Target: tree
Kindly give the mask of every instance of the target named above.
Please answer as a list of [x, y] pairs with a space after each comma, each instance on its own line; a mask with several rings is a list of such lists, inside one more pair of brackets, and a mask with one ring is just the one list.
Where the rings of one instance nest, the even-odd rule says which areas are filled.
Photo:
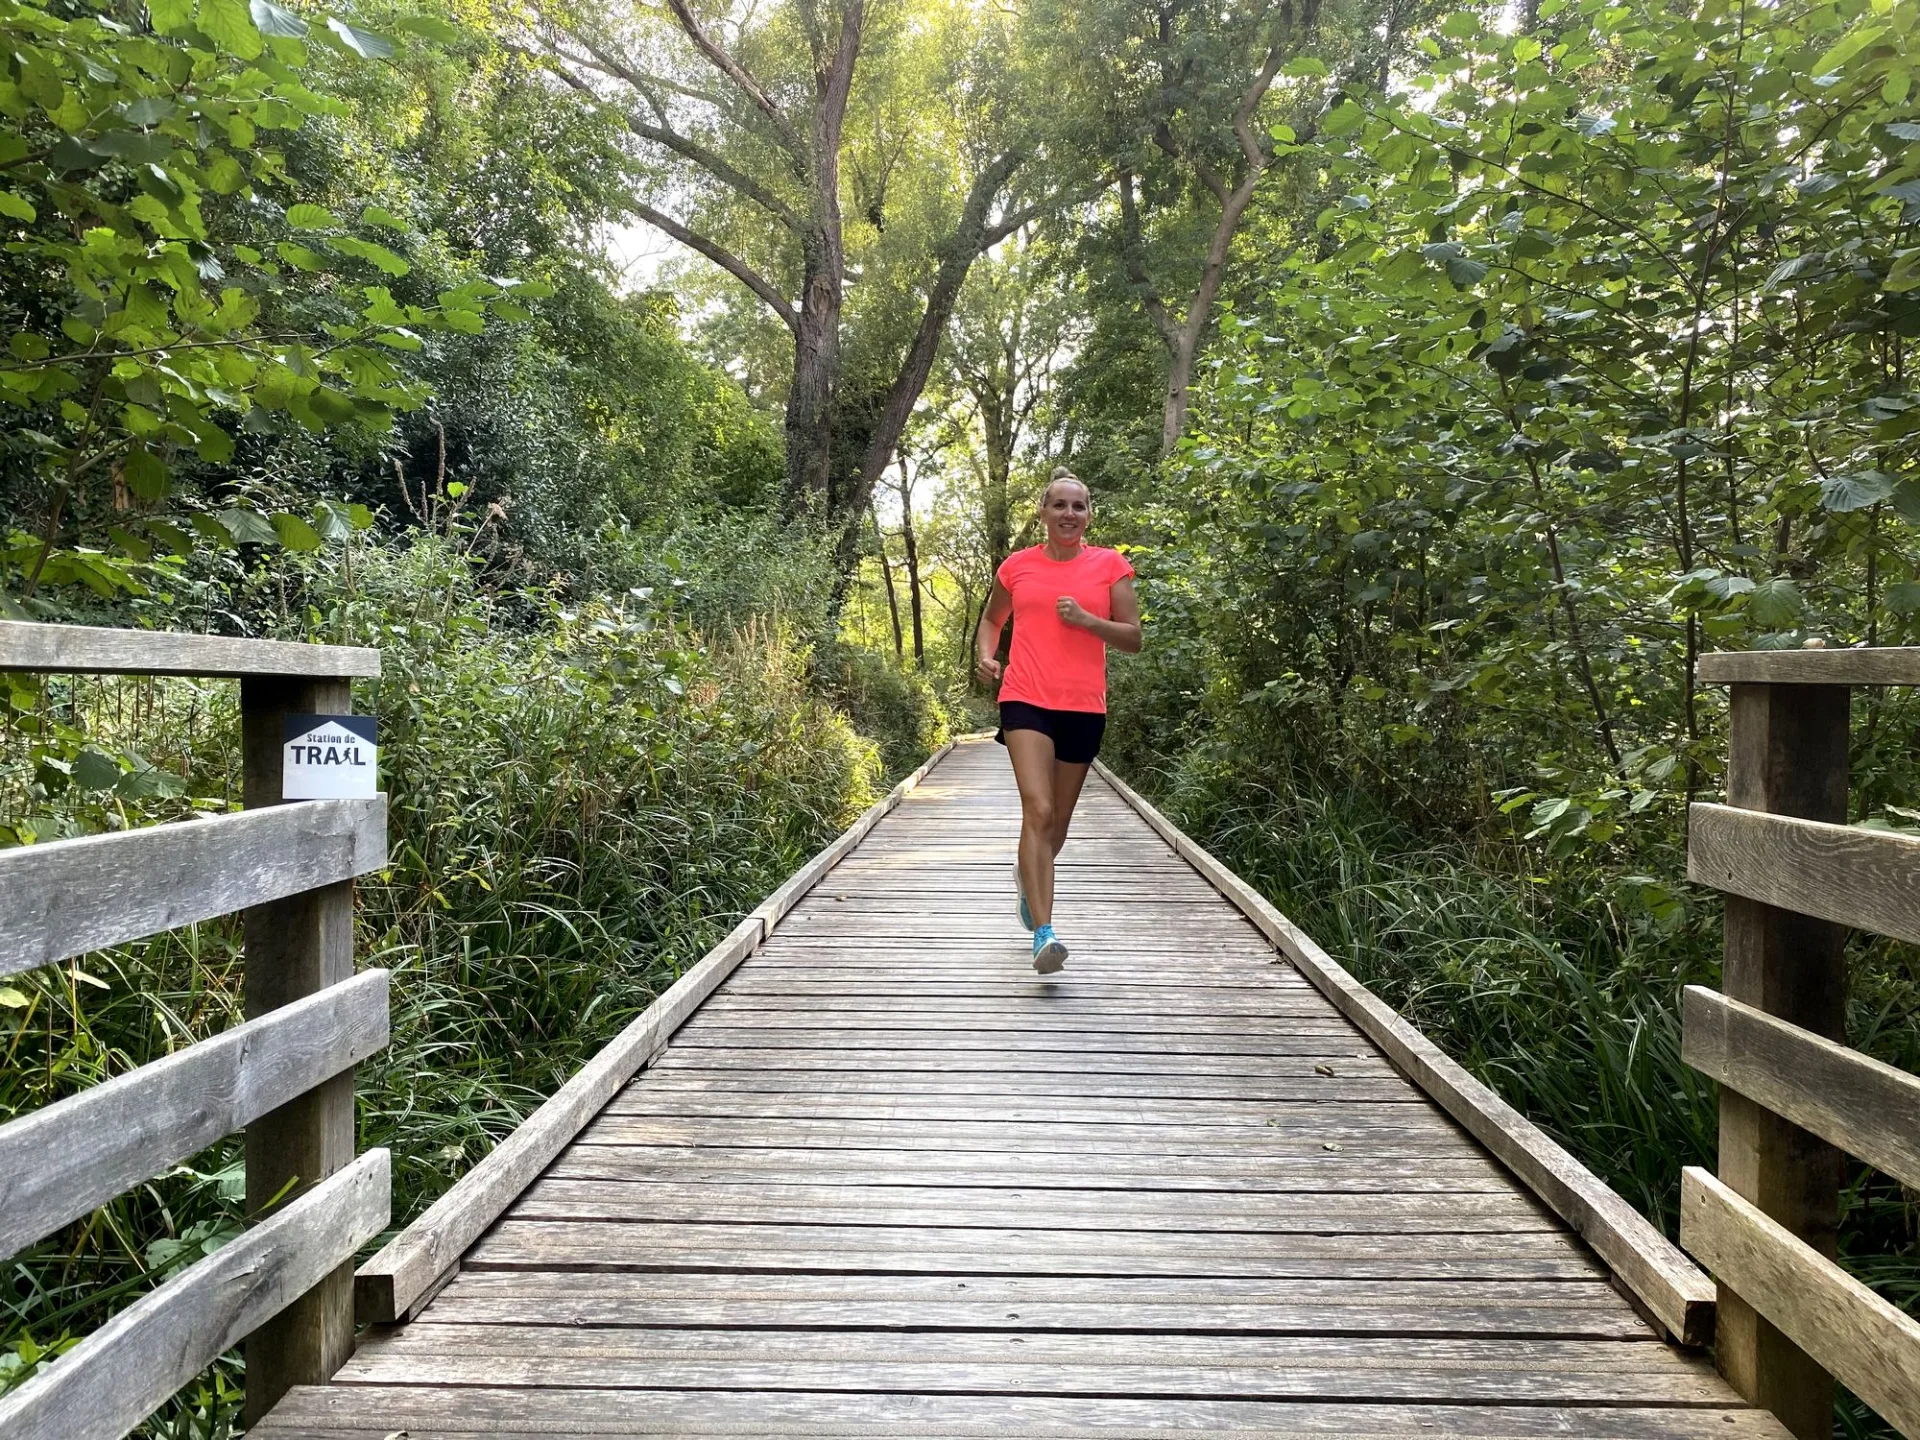
[[1159, 456], [1170, 456], [1185, 429], [1195, 366], [1226, 281], [1236, 239], [1262, 185], [1290, 157], [1299, 155], [1329, 90], [1327, 54], [1370, 71], [1380, 66], [1405, 22], [1400, 5], [1388, 0], [1384, 18], [1363, 2], [1324, 12], [1321, 0], [1241, 0], [1223, 7], [1182, 0], [1149, 5], [1073, 3], [1049, 12], [1056, 67], [1074, 76], [1074, 91], [1084, 97], [1078, 139], [1099, 153], [1113, 182], [1095, 247], [1120, 273], [1165, 353]]
[[[479, 331], [488, 314], [517, 316], [512, 283], [477, 282], [445, 292], [431, 305], [398, 304], [385, 284], [411, 267], [386, 241], [407, 226], [377, 206], [348, 221], [290, 196], [280, 138], [338, 105], [304, 83], [311, 40], [364, 60], [393, 54], [393, 43], [332, 16], [316, 27], [270, 1], [157, 0], [142, 11], [58, 11], [40, 0], [0, 0], [0, 38], [9, 57], [0, 88], [0, 221], [7, 233], [0, 400], [21, 414], [6, 468], [42, 487], [40, 533], [12, 533], [0, 547], [0, 582], [18, 586], [18, 598], [0, 602], [14, 614], [45, 585], [81, 583], [102, 596], [141, 589], [136, 570], [156, 549], [184, 556], [195, 544], [280, 543], [308, 549], [366, 518], [334, 506], [267, 516], [241, 504], [176, 519], [154, 512], [178, 463], [226, 464], [235, 454], [235, 434], [351, 427], [379, 430], [424, 397], [399, 364], [428, 331]], [[77, 509], [86, 511], [112, 550], [59, 544]]]
[[[743, 15], [695, 10], [692, 0], [668, 0], [665, 11], [545, 10], [537, 41], [562, 79], [584, 94], [616, 106], [657, 173], [651, 189], [633, 200], [633, 213], [713, 263], [759, 301], [790, 335], [792, 363], [784, 390], [789, 508], [840, 529], [843, 573], [858, 555], [857, 526], [923, 391], [954, 305], [976, 259], [1059, 201], [1039, 165], [1040, 131], [1012, 102], [1020, 76], [999, 60], [1011, 37], [1004, 17], [956, 5], [906, 9], [844, 0], [830, 8], [805, 0]], [[863, 389], [855, 416], [846, 393], [850, 283], [870, 291], [911, 293], [918, 316], [887, 344], [886, 382]]]

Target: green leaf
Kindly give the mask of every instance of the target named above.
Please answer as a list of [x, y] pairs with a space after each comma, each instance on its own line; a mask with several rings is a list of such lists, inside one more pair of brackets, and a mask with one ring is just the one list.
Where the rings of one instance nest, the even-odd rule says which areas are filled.
[[121, 465], [122, 478], [136, 497], [150, 503], [160, 500], [166, 493], [168, 478], [167, 466], [156, 456], [146, 449], [136, 449], [127, 455]]
[[1316, 78], [1326, 76], [1329, 72], [1326, 62], [1316, 57], [1308, 56], [1299, 56], [1287, 63], [1280, 72], [1284, 75], [1295, 78]]
[[412, 228], [407, 222], [386, 208], [378, 205], [368, 205], [363, 211], [359, 221], [363, 225], [375, 225], [405, 233]]
[[1821, 485], [1821, 502], [1826, 509], [1843, 513], [1860, 510], [1884, 500], [1893, 494], [1896, 484], [1895, 478], [1875, 470], [1865, 470], [1826, 479]]
[[1322, 122], [1321, 128], [1323, 133], [1335, 136], [1347, 134], [1359, 129], [1366, 116], [1358, 105], [1349, 100], [1343, 101], [1328, 113]]
[[89, 746], [82, 750], [73, 762], [72, 776], [76, 783], [84, 790], [99, 790], [111, 788], [119, 782], [123, 771], [117, 760]]
[[0, 1008], [18, 1009], [27, 1007], [31, 1003], [28, 996], [18, 989], [11, 986], [0, 986]]
[[328, 242], [332, 248], [343, 254], [364, 260], [374, 265], [388, 275], [398, 278], [409, 273], [411, 266], [407, 261], [392, 251], [376, 243], [349, 236], [331, 238]]
[[251, 17], [262, 34], [278, 38], [303, 39], [310, 32], [307, 23], [294, 13], [271, 0], [250, 0], [249, 8]]
[[192, 12], [191, 0], [149, 0], [148, 13], [156, 31], [162, 34], [170, 34], [183, 29], [190, 23]]
[[258, 57], [264, 48], [261, 34], [243, 0], [198, 0], [194, 23], [217, 47], [244, 60]]
[[380, 35], [360, 29], [336, 17], [329, 17], [327, 21], [328, 29], [335, 34], [346, 48], [365, 59], [382, 59], [391, 57], [395, 52], [393, 44]]
[[1789, 577], [1780, 576], [1758, 582], [1749, 594], [1747, 608], [1749, 616], [1760, 625], [1775, 629], [1787, 627], [1797, 621], [1804, 612], [1804, 602], [1793, 581]]
[[219, 520], [236, 543], [268, 544], [278, 543], [279, 535], [274, 524], [252, 508], [234, 506], [219, 512]]
[[271, 518], [273, 528], [281, 545], [292, 551], [307, 552], [320, 548], [323, 542], [321, 534], [302, 517], [288, 512], [277, 512]]
[[395, 28], [446, 45], [457, 43], [462, 37], [462, 33], [457, 27], [438, 17], [423, 15], [409, 15], [393, 21]]
[[339, 223], [335, 216], [323, 206], [310, 203], [297, 203], [288, 208], [286, 215], [288, 225], [301, 230], [315, 230], [335, 228]]
[[0, 190], [0, 215], [29, 223], [37, 219], [37, 210], [26, 198], [11, 191]]

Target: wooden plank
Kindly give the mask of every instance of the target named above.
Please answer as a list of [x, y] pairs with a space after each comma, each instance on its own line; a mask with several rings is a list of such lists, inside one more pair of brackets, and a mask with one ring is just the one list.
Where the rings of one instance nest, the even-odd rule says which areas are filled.
[[1705, 988], [1686, 987], [1683, 1061], [1759, 1104], [1912, 1186], [1920, 1189], [1920, 1078]]
[[1604, 1339], [1652, 1344], [1654, 1335], [1605, 1283], [1544, 1282], [1105, 1279], [1094, 1277], [994, 1277], [628, 1273], [573, 1274], [477, 1270], [455, 1280], [415, 1324], [418, 1329], [525, 1323], [533, 1315], [544, 1325], [939, 1329], [1018, 1331], [1128, 1330], [1143, 1334], [1176, 1333], [1494, 1335]]
[[1276, 1123], [1206, 1124], [1167, 1121], [1129, 1125], [1056, 1119], [1050, 1122], [940, 1121], [906, 1118], [604, 1115], [580, 1135], [586, 1144], [730, 1145], [743, 1143], [894, 1148], [902, 1152], [959, 1147], [1014, 1153], [1030, 1151], [1103, 1156], [1117, 1164], [1136, 1156], [1267, 1154], [1284, 1157], [1290, 1150], [1329, 1148], [1402, 1156], [1410, 1163], [1422, 1153], [1477, 1154], [1470, 1142], [1420, 1107], [1397, 1107], [1393, 1123], [1285, 1113], [1271, 1117]]
[[51, 1105], [0, 1128], [0, 1255], [11, 1255], [63, 1225], [240, 1129], [262, 1115], [385, 1047], [388, 1037], [388, 971], [375, 970]]
[[1306, 1075], [1291, 1077], [1173, 1077], [1134, 1073], [1097, 1077], [1077, 1072], [1001, 1072], [991, 1075], [941, 1075], [909, 1070], [887, 1070], [877, 1067], [840, 1073], [813, 1070], [788, 1073], [768, 1068], [751, 1071], [665, 1072], [648, 1082], [648, 1093], [656, 1097], [679, 1095], [909, 1095], [955, 1097], [1224, 1100], [1270, 1104], [1327, 1100], [1425, 1103], [1396, 1075], [1363, 1077]]
[[[1734, 684], [1729, 697], [1728, 803], [1734, 807], [1835, 825], [1847, 818], [1851, 703], [1847, 686]], [[1845, 1038], [1845, 931], [1835, 923], [1730, 894], [1725, 901], [1722, 989], [1731, 998], [1838, 1042]], [[1838, 1149], [1731, 1088], [1721, 1089], [1718, 1165], [1721, 1181], [1818, 1250], [1834, 1253], [1845, 1157]], [[1831, 1433], [1833, 1382], [1819, 1364], [1722, 1283], [1715, 1351], [1722, 1372], [1744, 1397], [1769, 1409], [1804, 1440]]]
[[751, 915], [650, 1005], [449, 1190], [358, 1270], [355, 1281], [356, 1313], [362, 1323], [387, 1323], [410, 1318], [457, 1266], [463, 1252], [488, 1228], [642, 1066], [656, 1054], [678, 1027], [759, 942], [763, 921]]
[[380, 795], [370, 799], [314, 801], [0, 850], [0, 977], [369, 873], [386, 865], [386, 800]]
[[[242, 912], [245, 1014], [252, 1020], [353, 979], [355, 965], [352, 879], [344, 877], [250, 905]], [[257, 1225], [355, 1160], [354, 1074], [347, 1068], [250, 1122], [243, 1141], [247, 1224]], [[268, 1318], [244, 1342], [248, 1381], [242, 1420], [258, 1420], [291, 1385], [326, 1380], [353, 1350], [351, 1259], [346, 1260]], [[351, 681], [248, 674], [241, 679], [242, 798], [247, 812], [272, 815], [296, 808], [282, 799], [285, 722], [291, 714], [350, 712]]]
[[1538, 1440], [1575, 1435], [1621, 1440], [1780, 1440], [1786, 1433], [1763, 1412], [1715, 1407], [1355, 1404], [1241, 1400], [1176, 1400], [1160, 1398], [764, 1392], [738, 1389], [716, 1392], [581, 1389], [544, 1391], [508, 1387], [336, 1386], [297, 1391], [257, 1440], [390, 1440], [397, 1431], [414, 1440], [527, 1440], [540, 1436], [751, 1435], [758, 1437], [898, 1437], [912, 1434], [988, 1437], [1004, 1440], [1064, 1436], [1164, 1437], [1180, 1434], [1234, 1434], [1257, 1440], [1305, 1436], [1351, 1437], [1436, 1436], [1451, 1440]]
[[469, 1254], [462, 1268], [482, 1269], [822, 1271], [1125, 1276], [1586, 1280], [1599, 1271], [1592, 1257], [1556, 1233], [1338, 1235], [1296, 1234], [1237, 1235], [1229, 1245], [1212, 1235], [1075, 1229], [1070, 1231], [967, 1225], [803, 1225], [760, 1223], [526, 1221], [503, 1219]]
[[[1725, 1397], [1711, 1370], [1676, 1365], [1657, 1370], [1602, 1368], [1592, 1360], [1562, 1369], [1499, 1365], [1490, 1352], [1480, 1364], [1420, 1363], [1421, 1341], [1399, 1341], [1410, 1354], [1397, 1363], [1342, 1365], [1310, 1353], [1291, 1365], [1293, 1344], [1278, 1338], [1236, 1343], [1224, 1336], [1207, 1342], [1214, 1354], [1263, 1346], [1275, 1355], [1270, 1362], [1249, 1354], [1241, 1363], [1105, 1363], [1049, 1358], [1058, 1351], [1076, 1355], [1105, 1341], [1110, 1352], [1129, 1353], [1130, 1346], [1115, 1337], [1057, 1338], [1010, 1336], [928, 1337], [913, 1345], [864, 1337], [828, 1346], [818, 1334], [746, 1336], [773, 1355], [762, 1359], [716, 1343], [714, 1359], [609, 1346], [612, 1354], [581, 1353], [598, 1337], [553, 1329], [551, 1344], [569, 1340], [572, 1354], [428, 1351], [413, 1339], [366, 1346], [348, 1367], [348, 1383], [357, 1385], [522, 1386], [545, 1392], [578, 1388], [654, 1390], [736, 1388], [961, 1394], [993, 1393], [1097, 1396], [1124, 1393], [1215, 1399], [1336, 1399], [1352, 1403], [1385, 1402], [1706, 1405]], [[1645, 1348], [1601, 1342], [1482, 1342], [1488, 1352], [1515, 1345], [1578, 1347], [1619, 1362]], [[890, 1351], [939, 1351], [945, 1347], [961, 1353], [955, 1360], [888, 1358]], [[820, 1359], [788, 1358], [786, 1346], [810, 1342]], [[1458, 1349], [1476, 1342], [1434, 1340], [1425, 1345]], [[1172, 1350], [1174, 1337], [1158, 1336], [1152, 1342]], [[1364, 1339], [1343, 1342], [1364, 1353]], [[995, 1358], [966, 1358], [978, 1351]]]
[[189, 633], [7, 621], [0, 621], [0, 670], [69, 673], [127, 673], [221, 677], [254, 675], [323, 678], [377, 677], [381, 672], [378, 649], [224, 637]]
[[10, 1440], [118, 1440], [213, 1360], [315, 1284], [385, 1226], [389, 1216], [389, 1155], [376, 1150], [123, 1310], [58, 1361], [0, 1399], [0, 1432]]
[[1184, 1192], [965, 1186], [793, 1184], [760, 1188], [665, 1181], [547, 1178], [538, 1181], [509, 1213], [516, 1220], [898, 1225], [947, 1224], [1017, 1227], [1030, 1222], [1058, 1230], [1152, 1230], [1160, 1233], [1483, 1234], [1560, 1230], [1531, 1198], [1512, 1192], [1413, 1194], [1357, 1192], [1210, 1194], [1202, 1207]]
[[1708, 803], [1695, 803], [1689, 810], [1688, 880], [1775, 907], [1909, 941], [1920, 941], [1920, 836], [1821, 822]]
[[[652, 1059], [727, 976], [760, 945], [790, 906], [889, 811], [901, 803], [953, 748], [950, 742], [867, 812], [801, 872], [812, 877], [802, 886], [797, 874], [653, 1004], [440, 1199], [361, 1268], [356, 1279], [356, 1308], [363, 1323], [391, 1323], [411, 1318], [459, 1264], [461, 1255], [639, 1070]], [[829, 854], [833, 862], [816, 863]]]
[[1920, 647], [1860, 647], [1706, 653], [1698, 658], [1698, 678], [1705, 683], [1722, 683], [1809, 686], [1899, 686], [1920, 684]]
[[1553, 1140], [1464, 1069], [1359, 982], [1255, 890], [1177, 828], [1097, 761], [1096, 771], [1168, 841], [1272, 940], [1305, 976], [1394, 1063], [1561, 1216], [1570, 1223], [1679, 1343], [1699, 1346], [1712, 1338], [1714, 1303], [1712, 1284], [1664, 1235]]
[[1681, 1224], [1683, 1243], [1768, 1321], [1899, 1430], [1908, 1435], [1920, 1434], [1920, 1322], [1881, 1298], [1705, 1170], [1688, 1166], [1683, 1172]]
[[770, 895], [754, 912], [763, 919], [765, 931], [770, 933], [805, 895], [873, 830], [875, 826], [919, 786], [934, 767], [955, 748], [951, 739], [931, 754], [925, 762], [897, 784], [887, 797], [866, 812], [834, 841], [813, 857]]
[[916, 1072], [956, 1076], [973, 1074], [1018, 1077], [1048, 1074], [1087, 1076], [1112, 1074], [1173, 1078], [1232, 1077], [1255, 1081], [1303, 1077], [1323, 1065], [1341, 1078], [1391, 1078], [1404, 1085], [1383, 1059], [1371, 1053], [1357, 1056], [1335, 1040], [1309, 1052], [1275, 1057], [1166, 1053], [1150, 1049], [1112, 1054], [1090, 1052], [923, 1050], [892, 1048], [819, 1049], [790, 1047], [732, 1048], [676, 1043], [653, 1064], [653, 1072], [661, 1078], [708, 1073], [738, 1075], [754, 1071], [776, 1075]]

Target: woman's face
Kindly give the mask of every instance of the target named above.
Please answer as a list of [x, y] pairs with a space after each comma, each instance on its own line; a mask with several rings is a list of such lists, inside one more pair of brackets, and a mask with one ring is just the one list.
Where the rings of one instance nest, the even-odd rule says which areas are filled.
[[1088, 489], [1078, 481], [1056, 480], [1048, 487], [1041, 506], [1041, 517], [1051, 541], [1058, 545], [1069, 546], [1081, 543], [1091, 516], [1091, 504]]

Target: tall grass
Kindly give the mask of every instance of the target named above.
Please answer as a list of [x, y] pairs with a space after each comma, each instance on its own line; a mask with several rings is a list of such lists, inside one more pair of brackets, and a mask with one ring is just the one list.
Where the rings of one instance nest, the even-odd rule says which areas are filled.
[[[1422, 831], [1367, 788], [1329, 778], [1327, 766], [1303, 775], [1278, 767], [1262, 776], [1234, 746], [1201, 741], [1168, 762], [1134, 766], [1139, 783], [1167, 812], [1314, 936], [1336, 959], [1666, 1231], [1676, 1235], [1679, 1173], [1688, 1164], [1714, 1165], [1718, 1088], [1680, 1061], [1680, 991], [1686, 983], [1719, 984], [1720, 905], [1709, 896], [1690, 903], [1679, 883], [1683, 853], [1654, 845], [1638, 858], [1658, 874], [1626, 878], [1565, 857], [1532, 870], [1524, 850]], [[1883, 1175], [1856, 1164], [1843, 1200], [1841, 1259], [1851, 1272], [1909, 1313], [1920, 1314], [1919, 1199]], [[1889, 1063], [1920, 1072], [1920, 951], [1863, 937], [1849, 949], [1849, 1042]], [[1842, 1395], [1837, 1419], [1843, 1434], [1892, 1435], [1855, 1398]]]
[[[809, 656], [781, 626], [757, 621], [711, 642], [693, 634], [673, 607], [646, 594], [560, 612], [527, 597], [489, 598], [446, 546], [426, 540], [408, 550], [361, 552], [351, 574], [325, 566], [276, 592], [268, 629], [380, 646], [384, 676], [359, 698], [379, 719], [392, 863], [358, 886], [358, 951], [393, 972], [393, 1044], [358, 1071], [360, 1145], [394, 1149], [396, 1225], [415, 1216], [802, 860], [874, 799], [883, 774], [876, 748], [812, 690]], [[0, 763], [0, 843], [118, 828], [232, 805], [238, 796], [236, 695], [232, 685], [56, 679], [14, 691]], [[33, 1110], [228, 1026], [239, 1018], [241, 967], [236, 924], [223, 921], [27, 974], [0, 990], [0, 1120]], [[138, 1292], [231, 1237], [245, 1217], [238, 1146], [230, 1141], [105, 1207], [11, 1261], [0, 1297], [0, 1388], [25, 1378]], [[148, 1426], [152, 1436], [219, 1438], [232, 1433], [243, 1375], [229, 1356]]]

